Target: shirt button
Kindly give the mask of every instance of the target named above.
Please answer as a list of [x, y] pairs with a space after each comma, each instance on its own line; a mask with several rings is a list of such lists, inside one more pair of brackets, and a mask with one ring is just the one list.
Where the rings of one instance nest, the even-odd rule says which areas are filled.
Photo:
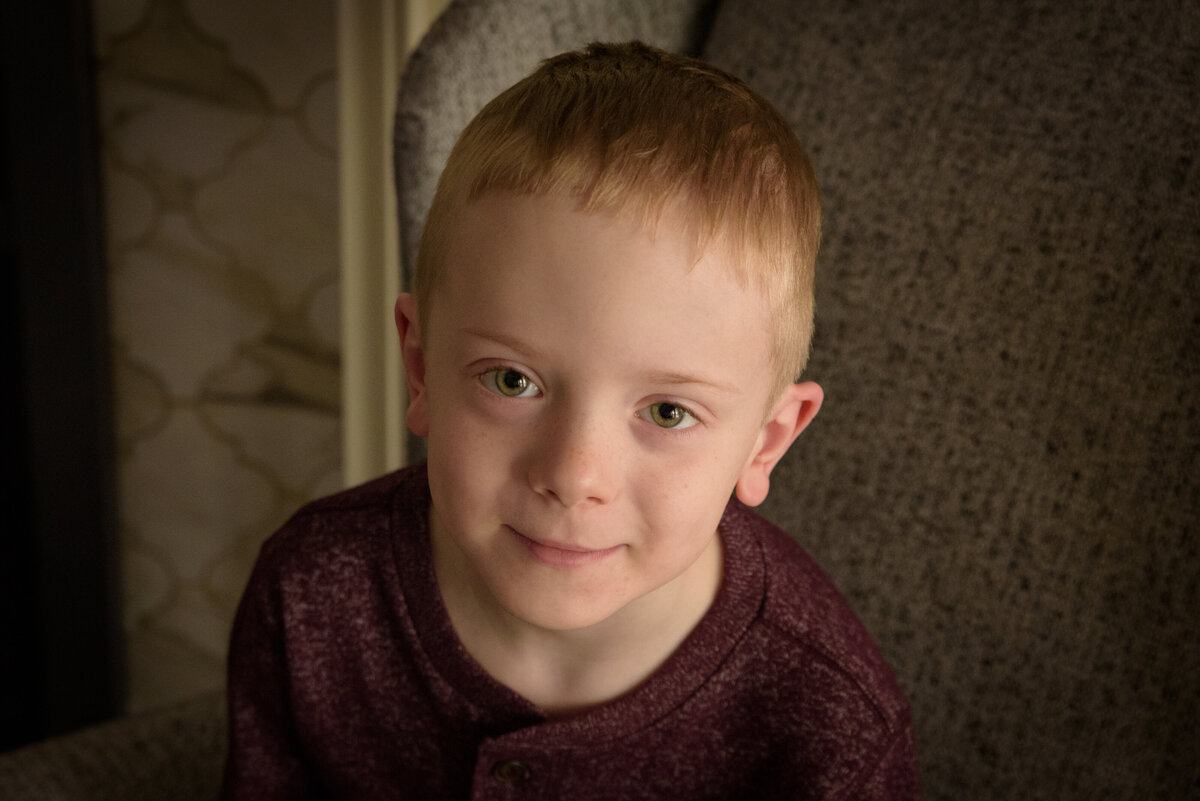
[[509, 784], [517, 784], [526, 781], [530, 776], [530, 771], [524, 764], [517, 760], [506, 760], [497, 762], [492, 766], [491, 775], [499, 781]]

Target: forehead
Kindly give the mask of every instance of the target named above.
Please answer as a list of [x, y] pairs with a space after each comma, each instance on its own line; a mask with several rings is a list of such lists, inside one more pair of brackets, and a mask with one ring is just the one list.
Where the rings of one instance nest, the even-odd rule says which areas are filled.
[[762, 292], [738, 283], [726, 249], [714, 242], [701, 250], [694, 223], [681, 206], [666, 206], [656, 220], [601, 212], [585, 214], [570, 197], [492, 193], [467, 204], [458, 215], [429, 312], [432, 329], [490, 327], [519, 332], [524, 341], [550, 343], [559, 350], [592, 349], [575, 355], [586, 359], [601, 353], [634, 362], [702, 362], [706, 359], [757, 365], [769, 358], [769, 317]]
[[[441, 281], [460, 288], [525, 281], [537, 274], [539, 280], [561, 279], [574, 284], [584, 283], [596, 289], [654, 281], [666, 291], [668, 281], [676, 290], [689, 285], [694, 296], [703, 297], [700, 287], [740, 283], [744, 257], [729, 246], [727, 236], [706, 236], [690, 206], [676, 199], [657, 207], [633, 203], [617, 208], [586, 209], [576, 197], [554, 194], [523, 194], [492, 191], [463, 205], [457, 213], [441, 267]], [[625, 269], [637, 264], [638, 270]]]
[[753, 284], [765, 292], [764, 257], [738, 232], [726, 230], [706, 219], [698, 204], [683, 195], [664, 199], [631, 195], [609, 200], [556, 194], [528, 194], [498, 190], [493, 190], [457, 205], [434, 272], [438, 285], [450, 274], [475, 280], [496, 267], [489, 262], [468, 257], [471, 247], [501, 248], [510, 251], [524, 247], [531, 251], [543, 251], [554, 231], [544, 229], [557, 225], [576, 223], [582, 220], [599, 221], [624, 228], [625, 232], [649, 239], [651, 243], [666, 242], [678, 247], [673, 255], [683, 255], [690, 266], [705, 260], [725, 270], [738, 284]]

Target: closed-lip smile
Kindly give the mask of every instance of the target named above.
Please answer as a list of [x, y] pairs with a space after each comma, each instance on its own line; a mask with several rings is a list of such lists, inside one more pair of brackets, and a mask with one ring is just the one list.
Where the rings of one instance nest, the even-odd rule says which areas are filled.
[[525, 535], [510, 526], [504, 526], [516, 536], [518, 540], [538, 561], [551, 567], [566, 568], [578, 568], [595, 563], [620, 550], [623, 546], [619, 545], [600, 549], [592, 549], [551, 540], [537, 539]]

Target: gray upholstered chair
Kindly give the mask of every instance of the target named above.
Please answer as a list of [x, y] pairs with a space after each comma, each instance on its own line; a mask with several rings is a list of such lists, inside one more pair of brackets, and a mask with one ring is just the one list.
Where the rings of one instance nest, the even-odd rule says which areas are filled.
[[824, 198], [825, 228], [818, 268], [817, 333], [809, 375], [827, 389], [826, 407], [783, 464], [764, 510], [812, 552], [849, 596], [911, 696], [928, 799], [1200, 798], [1198, 524], [1200, 481], [1200, 4], [1105, 0], [901, 0], [881, 3], [787, 0], [495, 0], [456, 3], [434, 27], [408, 68], [396, 125], [403, 256], [412, 265], [424, 213], [456, 133], [484, 102], [548, 55], [592, 41], [636, 38], [701, 56], [745, 78], [781, 108], [810, 149]]
[[215, 693], [158, 710], [93, 727], [0, 755], [0, 798], [4, 801], [213, 801], [218, 795], [224, 759], [226, 731], [223, 693]]
[[[410, 265], [439, 170], [458, 131], [484, 102], [550, 54], [595, 40], [638, 39], [704, 57], [746, 78], [784, 111], [810, 149], [824, 195], [826, 223], [818, 277], [818, 331], [809, 375], [827, 389], [827, 406], [782, 466], [764, 510], [813, 553], [850, 597], [912, 698], [926, 796], [931, 799], [1200, 798], [1198, 581], [1200, 312], [1200, 112], [1200, 4], [1184, 2], [1135, 4], [1113, 0], [984, 0], [975, 3], [766, 0], [462, 0], [439, 20], [410, 63], [398, 106], [396, 141], [403, 256]], [[191, 719], [203, 741], [213, 724], [210, 710]], [[184, 755], [155, 750], [143, 763]], [[0, 759], [0, 796], [9, 769]]]

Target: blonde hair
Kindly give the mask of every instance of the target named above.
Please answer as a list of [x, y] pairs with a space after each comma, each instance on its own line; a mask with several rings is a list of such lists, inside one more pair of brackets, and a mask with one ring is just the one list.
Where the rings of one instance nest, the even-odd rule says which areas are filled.
[[681, 200], [697, 217], [698, 254], [719, 238], [728, 249], [737, 279], [765, 292], [774, 328], [771, 355], [778, 391], [798, 377], [808, 359], [813, 325], [813, 283], [820, 224], [819, 195], [810, 162], [790, 126], [768, 102], [735, 77], [702, 62], [633, 42], [625, 44], [596, 44], [546, 60], [533, 73], [492, 100], [463, 131], [451, 153], [426, 220], [417, 261], [416, 292], [423, 322], [453, 233], [455, 212], [477, 197], [492, 191], [576, 196], [582, 211], [640, 215], [651, 225], [671, 200]]

